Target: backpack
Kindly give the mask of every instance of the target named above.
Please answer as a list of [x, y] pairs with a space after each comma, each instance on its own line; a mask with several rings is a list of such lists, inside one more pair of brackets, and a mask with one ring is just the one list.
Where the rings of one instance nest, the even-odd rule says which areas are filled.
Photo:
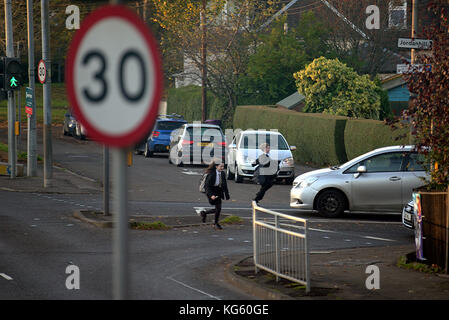
[[205, 184], [208, 174], [209, 173], [204, 173], [201, 178], [199, 184], [199, 191], [202, 193], [206, 193]]

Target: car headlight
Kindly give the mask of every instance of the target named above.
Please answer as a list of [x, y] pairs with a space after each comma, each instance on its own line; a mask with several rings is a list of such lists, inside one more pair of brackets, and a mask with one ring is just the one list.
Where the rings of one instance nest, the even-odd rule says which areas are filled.
[[293, 157], [291, 157], [283, 159], [281, 163], [283, 165], [281, 166], [292, 167], [294, 165], [294, 161]]
[[311, 185], [318, 180], [318, 177], [310, 177], [304, 180], [295, 180], [293, 184], [293, 187], [296, 188], [303, 188], [307, 187]]

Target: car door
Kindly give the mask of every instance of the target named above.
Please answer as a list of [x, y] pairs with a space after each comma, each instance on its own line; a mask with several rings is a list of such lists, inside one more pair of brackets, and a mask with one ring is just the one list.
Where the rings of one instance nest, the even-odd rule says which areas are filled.
[[[351, 193], [352, 203], [351, 210], [360, 211], [400, 211], [402, 207], [402, 173], [401, 168], [404, 157], [402, 152], [390, 152], [373, 156], [362, 161], [350, 168], [348, 173], [354, 173], [351, 179]], [[366, 166], [366, 172], [361, 174], [357, 174], [357, 168], [360, 166]]]
[[236, 136], [232, 139], [231, 143], [228, 148], [228, 166], [230, 166], [232, 172], [235, 173], [235, 163], [236, 159], [237, 145], [239, 137], [240, 136]]
[[415, 189], [426, 184], [425, 180], [430, 178], [426, 170], [426, 164], [425, 157], [421, 154], [415, 152], [411, 152], [406, 155], [403, 167], [402, 192], [402, 201], [404, 206], [412, 199], [412, 195], [413, 189]]

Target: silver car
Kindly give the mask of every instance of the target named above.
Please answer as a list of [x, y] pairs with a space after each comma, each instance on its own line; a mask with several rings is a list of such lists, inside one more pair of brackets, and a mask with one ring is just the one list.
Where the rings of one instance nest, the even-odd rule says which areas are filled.
[[294, 181], [290, 196], [290, 207], [305, 210], [316, 210], [324, 217], [337, 217], [345, 211], [358, 212], [388, 212], [400, 214], [404, 206], [409, 202], [412, 190], [425, 184], [425, 180], [429, 178], [424, 167], [424, 159], [421, 154], [416, 153], [413, 146], [394, 146], [377, 149], [362, 155], [342, 165], [324, 169], [312, 171], [299, 176]]
[[284, 179], [288, 184], [292, 184], [295, 172], [293, 155], [291, 151], [297, 150], [295, 146], [289, 146], [282, 134], [276, 131], [252, 130], [245, 130], [236, 134], [229, 146], [227, 161], [227, 167], [226, 171], [228, 179], [234, 179], [236, 183], [241, 183], [244, 178], [252, 178], [254, 173], [255, 167], [251, 165], [263, 152], [258, 147], [263, 143], [269, 143], [271, 148], [270, 155], [273, 159], [278, 161], [279, 165], [279, 169], [277, 175], [277, 179]]

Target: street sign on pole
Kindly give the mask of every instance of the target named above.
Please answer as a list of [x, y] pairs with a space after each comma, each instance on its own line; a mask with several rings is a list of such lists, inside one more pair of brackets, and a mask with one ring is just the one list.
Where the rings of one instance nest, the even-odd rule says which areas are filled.
[[26, 101], [25, 110], [27, 114], [28, 118], [29, 116], [30, 118], [33, 113], [33, 94], [33, 89], [30, 87], [26, 87]]
[[432, 40], [420, 39], [399, 38], [398, 41], [398, 47], [400, 48], [415, 49], [420, 49], [427, 50], [431, 49], [432, 44]]
[[95, 11], [84, 20], [81, 27], [74, 37], [68, 53], [66, 79], [68, 97], [74, 112], [91, 137], [109, 146], [116, 147], [127, 147], [136, 143], [147, 134], [157, 116], [162, 87], [161, 63], [156, 43], [147, 26], [135, 13], [123, 6], [117, 5], [109, 5]]
[[418, 72], [431, 71], [431, 65], [427, 64], [397, 64], [397, 74], [404, 74]]
[[38, 64], [38, 78], [40, 83], [43, 84], [45, 83], [47, 74], [46, 67], [44, 60], [41, 59]]
[[126, 299], [128, 295], [129, 270], [128, 264], [127, 167], [127, 148], [134, 145], [144, 137], [152, 127], [157, 117], [162, 88], [161, 62], [156, 43], [145, 22], [132, 11], [121, 5], [108, 5], [96, 10], [85, 18], [81, 27], [74, 36], [68, 52], [66, 68], [66, 83], [68, 96], [73, 112], [89, 133], [91, 138], [113, 148], [112, 153], [113, 158], [112, 167], [115, 175], [113, 192], [114, 210], [113, 257], [113, 299]]

